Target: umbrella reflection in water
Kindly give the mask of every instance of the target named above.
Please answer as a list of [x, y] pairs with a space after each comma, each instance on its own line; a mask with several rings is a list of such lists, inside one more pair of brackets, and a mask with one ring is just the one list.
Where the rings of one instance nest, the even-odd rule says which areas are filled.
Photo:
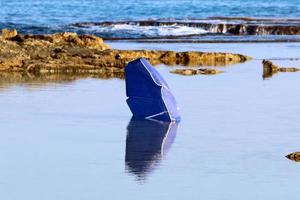
[[127, 128], [126, 149], [126, 153], [125, 158], [126, 168], [128, 172], [137, 176], [138, 180], [145, 180], [147, 176], [154, 170], [165, 155], [174, 141], [176, 136], [177, 129], [178, 123], [174, 122], [165, 122], [149, 120], [143, 120], [137, 121], [132, 119], [129, 123]]

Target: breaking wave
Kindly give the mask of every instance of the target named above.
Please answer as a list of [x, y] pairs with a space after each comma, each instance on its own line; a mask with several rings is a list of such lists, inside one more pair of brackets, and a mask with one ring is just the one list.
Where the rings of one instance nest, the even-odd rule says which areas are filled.
[[191, 36], [207, 34], [241, 35], [300, 35], [300, 19], [287, 19], [265, 18], [249, 18], [211, 17], [213, 18], [180, 20], [180, 19], [155, 20], [133, 21], [102, 22], [95, 23], [89, 22], [72, 24], [72, 26], [81, 30], [94, 33], [99, 34], [103, 37], [118, 38], [136, 38], [159, 37], [172, 37]]
[[296, 42], [300, 42], [300, 18], [290, 19], [292, 18], [256, 18], [234, 17], [212, 17], [208, 18], [172, 19], [141, 20], [131, 21], [82, 22], [67, 25], [47, 26], [34, 26], [8, 23], [6, 24], [0, 24], [0, 28], [17, 28], [19, 32], [24, 33], [45, 34], [59, 32], [76, 32], [80, 34], [93, 34], [109, 40], [120, 40], [124, 39], [129, 40], [151, 41], [180, 42], [235, 42], [245, 42], [249, 41], [260, 42], [269, 41], [274, 42], [281, 41], [288, 42], [292, 41]]
[[154, 38], [173, 37], [188, 36], [192, 36], [204, 34], [208, 33], [208, 31], [201, 28], [196, 27], [192, 27], [174, 24], [169, 24], [157, 26], [150, 25], [142, 26], [138, 23], [128, 22], [130, 23], [125, 23], [105, 24], [101, 25], [97, 24], [89, 24], [91, 23], [84, 24], [80, 24], [77, 28], [85, 32], [90, 33], [101, 36], [105, 38]]

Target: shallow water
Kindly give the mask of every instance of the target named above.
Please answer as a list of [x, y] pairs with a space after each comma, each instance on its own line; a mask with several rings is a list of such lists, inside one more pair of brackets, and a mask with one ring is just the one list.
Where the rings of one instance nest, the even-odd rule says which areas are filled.
[[[155, 199], [252, 199], [294, 199], [298, 197], [297, 189], [300, 178], [300, 165], [285, 158], [286, 154], [300, 150], [299, 87], [300, 73], [280, 73], [263, 81], [261, 59], [271, 59], [276, 63], [283, 65], [294, 65], [300, 67], [300, 60], [288, 60], [297, 57], [300, 47], [297, 43], [260, 44], [168, 44], [128, 43], [109, 43], [116, 48], [140, 48], [185, 50], [224, 51], [243, 53], [256, 59], [243, 64], [238, 64], [221, 68], [225, 73], [213, 76], [182, 76], [169, 73], [170, 68], [160, 65], [158, 69], [168, 82], [177, 99], [182, 119], [176, 130], [172, 131], [174, 137], [165, 153], [160, 151], [165, 147], [165, 143], [161, 145], [158, 138], [156, 144], [157, 148], [145, 152], [153, 155], [145, 164], [147, 168], [130, 167], [128, 163], [129, 156], [134, 159], [138, 157], [136, 149], [130, 150], [135, 145], [146, 146], [133, 141], [142, 141], [135, 135], [150, 129], [142, 130], [134, 126], [127, 127], [130, 122], [131, 114], [125, 102], [125, 84], [123, 80], [117, 79], [102, 80], [89, 78], [66, 82], [46, 83], [0, 83], [0, 198], [8, 200], [13, 199], [56, 199], [60, 200], [71, 199]], [[154, 129], [164, 130], [164, 126], [148, 125]], [[132, 137], [129, 141], [127, 134]]]

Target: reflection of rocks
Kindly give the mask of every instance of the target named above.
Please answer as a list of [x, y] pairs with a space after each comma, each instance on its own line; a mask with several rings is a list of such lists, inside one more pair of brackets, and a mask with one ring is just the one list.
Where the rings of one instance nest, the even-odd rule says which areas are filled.
[[90, 78], [103, 79], [118, 78], [123, 79], [124, 77], [124, 73], [122, 69], [118, 70], [120, 71], [105, 71], [107, 70], [100, 71], [100, 70], [96, 73], [48, 73], [34, 74], [30, 73], [8, 72], [1, 72], [0, 75], [0, 87], [3, 86], [5, 87], [17, 84], [34, 84], [35, 86], [40, 85], [44, 85], [48, 83], [62, 83], [74, 81], [83, 78]]
[[267, 78], [271, 77], [275, 74], [279, 72], [295, 72], [300, 71], [300, 69], [299, 68], [291, 67], [280, 67], [274, 64], [271, 61], [265, 60], [262, 61], [263, 65], [263, 78]]
[[171, 73], [173, 73], [183, 75], [214, 75], [219, 73], [223, 73], [223, 71], [220, 71], [215, 69], [211, 69], [205, 68], [207, 69], [176, 69], [171, 71]]
[[300, 162], [300, 152], [295, 152], [293, 153], [292, 153], [286, 156], [288, 159], [298, 162]]
[[190, 65], [192, 66], [207, 65], [213, 66], [233, 64], [246, 61], [251, 58], [239, 54], [221, 53], [189, 52], [157, 51], [135, 50], [118, 50], [110, 49], [99, 37], [88, 35], [78, 35], [75, 33], [64, 33], [49, 35], [23, 35], [17, 34], [13, 31], [5, 31], [4, 37], [0, 38], [0, 71], [13, 72], [48, 73], [55, 73], [59, 72], [72, 73], [97, 73], [103, 70], [118, 70], [123, 69], [127, 62], [140, 57], [144, 57], [150, 60], [151, 64], [157, 64], [162, 63], [168, 65]]

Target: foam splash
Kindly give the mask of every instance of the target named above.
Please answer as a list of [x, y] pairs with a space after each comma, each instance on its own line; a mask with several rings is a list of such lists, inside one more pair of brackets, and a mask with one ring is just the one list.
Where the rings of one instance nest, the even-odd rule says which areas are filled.
[[246, 42], [250, 41], [261, 42], [300, 42], [300, 18], [257, 18], [235, 17], [210, 17], [208, 18], [189, 18], [185, 19], [175, 18], [157, 19], [114, 21], [84, 22], [78, 22], [73, 24], [49, 26], [33, 26], [24, 24], [0, 23], [0, 28], [17, 28], [19, 33], [28, 34], [50, 34], [58, 32], [75, 32], [79, 34], [92, 34], [108, 40], [133, 40], [157, 42], [186, 42]]
[[300, 19], [287, 19], [265, 18], [238, 18], [214, 17], [216, 18], [194, 19], [172, 19], [152, 20], [130, 21], [119, 21], [88, 23], [77, 23], [72, 26], [88, 32], [95, 31], [93, 33], [103, 37], [120, 38], [126, 38], [124, 37], [132, 38], [167, 37], [196, 36], [201, 36], [209, 34], [220, 35], [220, 34], [225, 36], [230, 35], [300, 35]]
[[187, 36], [200, 35], [208, 33], [208, 31], [201, 28], [196, 27], [192, 27], [177, 25], [173, 25], [151, 26], [141, 26], [137, 24], [110, 24], [112, 25], [100, 26], [94, 25], [90, 26], [80, 27], [81, 30], [94, 34], [113, 37], [122, 37], [127, 38], [125, 37], [136, 38], [143, 38], [164, 37], [172, 37]]

